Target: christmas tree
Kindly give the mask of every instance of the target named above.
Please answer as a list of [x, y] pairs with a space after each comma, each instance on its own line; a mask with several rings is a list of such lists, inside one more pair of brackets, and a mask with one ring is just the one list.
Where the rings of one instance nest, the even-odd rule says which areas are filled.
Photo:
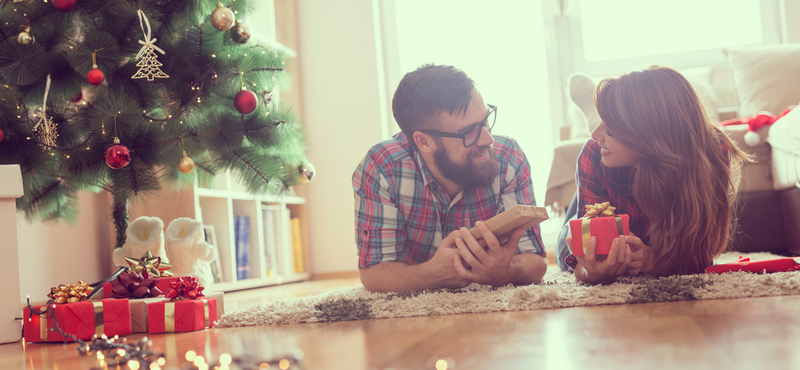
[[197, 0], [1, 0], [0, 5], [0, 164], [20, 164], [25, 194], [16, 204], [29, 220], [76, 219], [77, 213], [76, 194], [80, 191], [107, 191], [114, 195], [112, 214], [116, 229], [117, 248], [124, 243], [128, 220], [127, 207], [132, 199], [159, 192], [163, 182], [191, 186], [196, 177], [201, 183], [229, 168], [252, 193], [280, 193], [296, 183], [309, 181], [314, 169], [306, 160], [302, 132], [291, 109], [271, 101], [272, 93], [289, 87], [284, 54], [251, 39], [246, 23], [248, 0], [211, 1]]

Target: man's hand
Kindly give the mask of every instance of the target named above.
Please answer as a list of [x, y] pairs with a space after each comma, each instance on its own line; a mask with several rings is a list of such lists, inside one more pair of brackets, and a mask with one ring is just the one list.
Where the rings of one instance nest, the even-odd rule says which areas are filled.
[[[585, 256], [575, 256], [579, 264], [575, 270], [576, 278], [587, 283], [600, 283], [610, 281], [621, 275], [625, 274], [631, 265], [632, 257], [632, 251], [630, 247], [623, 238], [619, 237], [614, 239], [606, 259], [601, 261], [596, 259], [596, 251], [597, 241], [596, 237], [592, 236], [589, 241], [586, 249]], [[567, 236], [566, 241], [572, 250], [572, 238]]]
[[472, 281], [464, 277], [458, 273], [452, 261], [460, 255], [455, 243], [455, 237], [460, 234], [455, 231], [443, 239], [434, 255], [430, 260], [423, 263], [425, 270], [429, 273], [436, 287], [449, 288], [461, 288], [469, 285]]
[[[522, 234], [525, 230], [521, 228], [514, 230], [503, 245], [488, 228], [484, 223], [479, 221], [475, 225], [482, 235], [486, 247], [472, 236], [468, 229], [462, 227], [459, 231], [461, 237], [454, 240], [460, 257], [454, 256], [451, 260], [456, 270], [461, 277], [485, 285], [504, 285], [514, 281], [518, 272], [511, 268], [511, 261], [517, 250], [517, 246]], [[462, 257], [471, 268], [467, 269], [462, 262]]]

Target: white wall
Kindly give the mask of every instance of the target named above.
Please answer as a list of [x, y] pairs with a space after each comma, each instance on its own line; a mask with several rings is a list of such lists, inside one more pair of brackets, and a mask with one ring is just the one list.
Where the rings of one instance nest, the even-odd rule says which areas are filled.
[[70, 225], [61, 220], [56, 223], [28, 223], [21, 213], [17, 213], [17, 224], [19, 252], [20, 280], [20, 299], [22, 303], [28, 294], [33, 302], [45, 302], [51, 287], [63, 284], [73, 284], [81, 280], [90, 283], [98, 282], [111, 274], [111, 258], [110, 254], [111, 242], [108, 197], [106, 193], [97, 194], [84, 192], [79, 194], [79, 221], [74, 225]]
[[382, 98], [385, 93], [382, 83], [383, 74], [376, 26], [373, 20], [375, 3], [367, 0], [298, 0], [297, 6], [299, 46], [298, 53], [301, 57], [302, 88], [304, 105], [303, 120], [306, 126], [307, 157], [317, 168], [317, 176], [308, 186], [307, 208], [309, 212], [311, 271], [315, 274], [357, 270], [357, 250], [354, 237], [354, 202], [351, 181], [352, 173], [369, 148], [383, 139], [381, 127], [387, 116]]

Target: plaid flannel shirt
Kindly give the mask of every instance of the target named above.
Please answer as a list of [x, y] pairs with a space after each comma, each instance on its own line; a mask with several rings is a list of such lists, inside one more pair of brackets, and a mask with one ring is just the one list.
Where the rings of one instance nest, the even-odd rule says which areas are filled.
[[[523, 205], [535, 205], [529, 164], [518, 144], [513, 139], [494, 135], [494, 152], [500, 162], [500, 172], [491, 186], [469, 190], [464, 190], [451, 199], [444, 189], [433, 177], [419, 153], [410, 144], [401, 132], [389, 140], [373, 146], [354, 172], [352, 180], [355, 200], [355, 228], [359, 259], [359, 268], [368, 268], [383, 262], [393, 261], [414, 264], [422, 263], [433, 257], [444, 236], [461, 227], [472, 227], [478, 220], [487, 220], [496, 214], [506, 204], [511, 202]], [[539, 228], [537, 225], [523, 233], [517, 248], [517, 253], [533, 253], [545, 256]]]

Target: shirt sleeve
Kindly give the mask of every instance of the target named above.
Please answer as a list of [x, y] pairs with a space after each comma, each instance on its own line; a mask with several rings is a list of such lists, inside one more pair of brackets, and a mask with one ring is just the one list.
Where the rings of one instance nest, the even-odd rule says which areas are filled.
[[[523, 205], [536, 205], [533, 190], [533, 186], [531, 177], [530, 166], [524, 154], [521, 149], [514, 140], [513, 143], [503, 179], [504, 186], [501, 190], [501, 199], [502, 205], [518, 204]], [[523, 233], [520, 239], [517, 250], [517, 254], [524, 253], [534, 253], [545, 257], [546, 255], [541, 236], [540, 227], [537, 225]]]
[[[602, 172], [604, 167], [601, 162], [600, 148], [598, 143], [590, 138], [583, 147], [577, 161], [576, 179], [578, 196], [578, 202], [577, 206], [576, 217], [579, 218], [584, 214], [585, 205], [590, 204], [601, 203], [608, 199], [607, 191], [603, 185], [602, 176]], [[577, 259], [570, 253], [565, 259], [565, 264], [569, 266], [572, 272], [577, 264]], [[566, 224], [565, 228], [570, 227]]]
[[584, 146], [578, 158], [577, 164], [576, 179], [578, 197], [577, 212], [579, 216], [584, 214], [585, 205], [590, 204], [601, 203], [608, 200], [608, 195], [602, 180], [604, 167], [601, 162], [600, 148], [598, 143], [590, 138]]
[[368, 268], [383, 262], [403, 260], [405, 237], [402, 231], [403, 223], [402, 217], [395, 202], [389, 181], [372, 157], [368, 156], [361, 162], [354, 173], [352, 181], [355, 201], [355, 237], [358, 248], [359, 269]]

